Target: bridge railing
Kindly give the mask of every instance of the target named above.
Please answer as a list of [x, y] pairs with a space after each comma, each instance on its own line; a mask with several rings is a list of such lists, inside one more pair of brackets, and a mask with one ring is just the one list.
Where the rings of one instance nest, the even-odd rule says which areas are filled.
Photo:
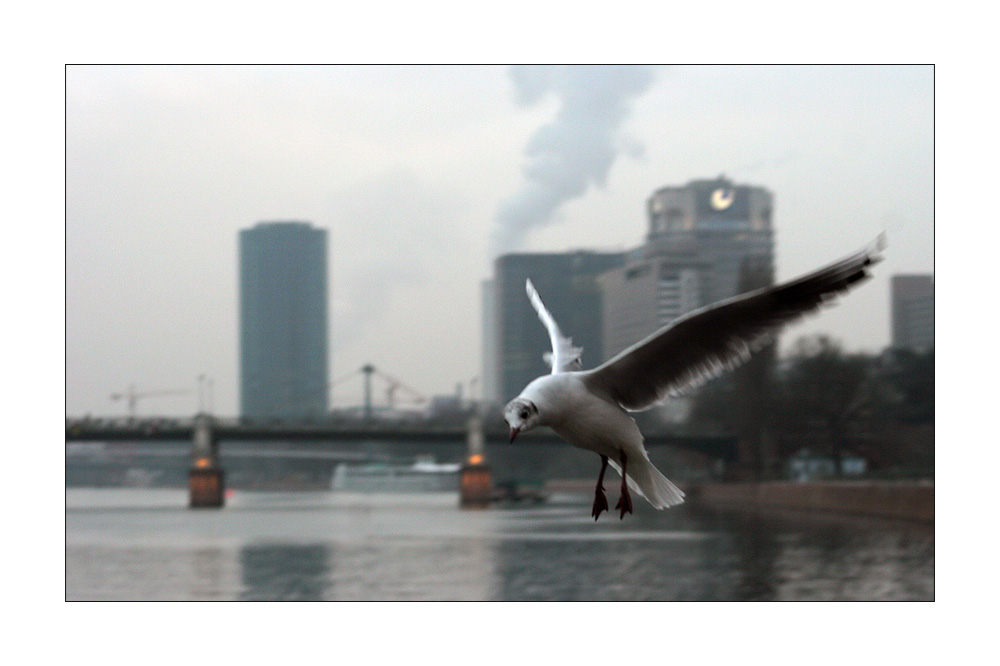
[[[226, 418], [210, 417], [211, 437], [213, 441], [240, 440], [376, 439], [402, 440], [409, 439], [465, 440], [468, 434], [469, 422], [453, 420], [439, 421], [428, 420], [414, 421], [339, 419], [303, 421], [255, 420], [240, 418]], [[141, 418], [66, 418], [66, 441], [145, 440], [192, 439], [200, 417], [180, 418], [149, 417]], [[734, 437], [728, 433], [710, 432], [675, 426], [670, 428], [645, 429], [646, 446], [670, 445], [698, 450], [715, 457], [732, 458], [735, 447]], [[487, 420], [481, 423], [483, 437], [489, 443], [508, 442], [508, 432], [502, 421], [497, 423]], [[560, 439], [549, 429], [538, 429], [523, 436], [520, 441], [525, 444], [533, 442], [550, 442]]]

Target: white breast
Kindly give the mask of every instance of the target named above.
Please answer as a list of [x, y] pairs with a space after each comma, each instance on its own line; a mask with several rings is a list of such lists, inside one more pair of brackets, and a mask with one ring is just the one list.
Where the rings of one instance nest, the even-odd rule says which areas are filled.
[[541, 424], [549, 426], [564, 439], [575, 446], [617, 459], [619, 449], [625, 448], [626, 453], [642, 451], [642, 435], [632, 418], [618, 406], [599, 398], [585, 388], [577, 373], [570, 372], [543, 376], [535, 380], [522, 392], [522, 396], [532, 401], [538, 406]]

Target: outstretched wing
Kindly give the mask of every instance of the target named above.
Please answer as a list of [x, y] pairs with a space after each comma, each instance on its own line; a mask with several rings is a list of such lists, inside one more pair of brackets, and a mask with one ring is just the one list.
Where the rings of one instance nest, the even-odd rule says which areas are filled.
[[756, 351], [770, 341], [782, 327], [801, 318], [869, 277], [869, 267], [881, 260], [880, 251], [886, 246], [884, 233], [869, 246], [849, 257], [787, 283], [753, 291], [689, 313], [584, 375], [584, 380], [590, 390], [632, 411], [647, 409], [670, 395], [677, 395], [745, 362]]
[[581, 362], [582, 348], [574, 347], [571, 339], [563, 336], [555, 320], [546, 308], [529, 278], [526, 282], [526, 289], [528, 297], [531, 303], [548, 332], [552, 348], [552, 354], [546, 359], [550, 362], [552, 374], [581, 369]]

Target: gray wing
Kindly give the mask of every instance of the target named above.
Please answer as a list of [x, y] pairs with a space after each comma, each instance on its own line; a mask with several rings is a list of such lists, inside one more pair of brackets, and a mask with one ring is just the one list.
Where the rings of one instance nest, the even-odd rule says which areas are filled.
[[579, 369], [581, 365], [582, 348], [574, 347], [571, 339], [563, 336], [556, 322], [543, 303], [529, 278], [526, 282], [526, 291], [532, 305], [548, 332], [552, 349], [551, 357], [547, 359], [551, 366], [551, 374]]
[[632, 411], [647, 409], [671, 395], [677, 395], [740, 365], [775, 336], [782, 327], [801, 318], [870, 277], [869, 267], [881, 260], [880, 251], [886, 246], [883, 233], [869, 246], [849, 257], [790, 282], [750, 292], [689, 313], [596, 368], [583, 374], [584, 382], [590, 390]]

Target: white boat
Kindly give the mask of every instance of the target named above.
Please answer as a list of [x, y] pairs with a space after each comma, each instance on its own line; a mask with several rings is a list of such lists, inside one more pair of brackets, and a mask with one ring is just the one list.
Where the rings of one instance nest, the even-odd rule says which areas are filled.
[[341, 463], [336, 467], [332, 476], [330, 486], [332, 490], [341, 490], [365, 492], [421, 492], [458, 491], [460, 463], [437, 463], [432, 456], [420, 456], [410, 465], [382, 463], [356, 464]]

